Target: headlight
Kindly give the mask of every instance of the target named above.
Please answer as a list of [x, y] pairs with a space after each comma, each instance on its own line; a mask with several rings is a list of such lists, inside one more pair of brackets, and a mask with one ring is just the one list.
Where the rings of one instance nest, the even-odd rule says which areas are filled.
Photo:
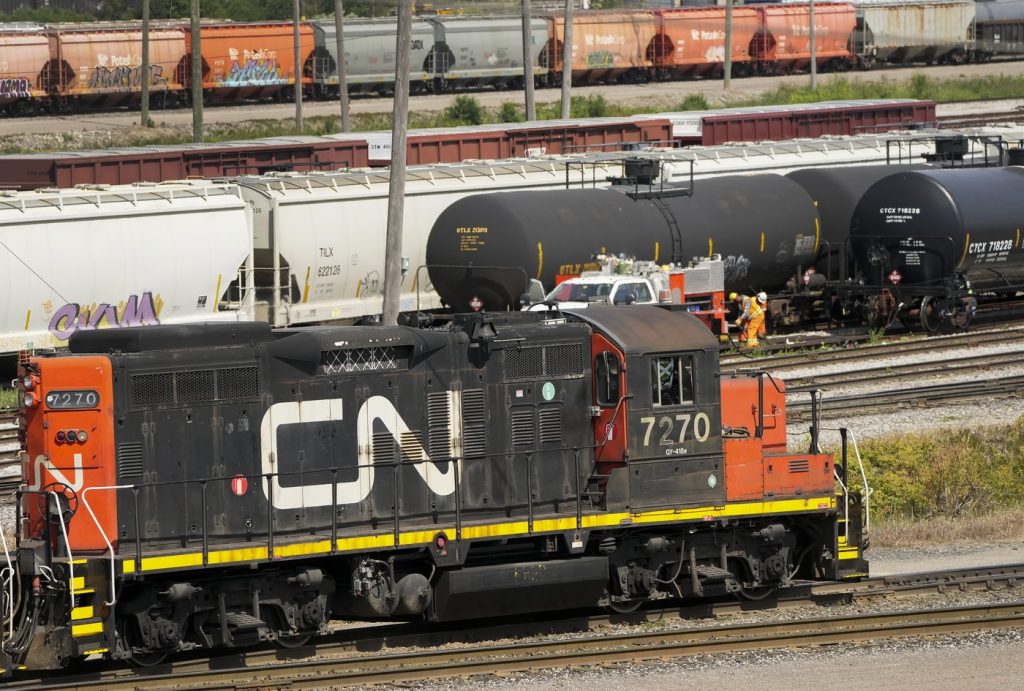
[[26, 391], [31, 391], [34, 386], [34, 380], [31, 375], [27, 375], [23, 377], [22, 383], [23, 387]]
[[36, 401], [34, 394], [30, 393], [26, 393], [23, 397], [22, 401], [24, 407], [29, 408], [34, 406]]

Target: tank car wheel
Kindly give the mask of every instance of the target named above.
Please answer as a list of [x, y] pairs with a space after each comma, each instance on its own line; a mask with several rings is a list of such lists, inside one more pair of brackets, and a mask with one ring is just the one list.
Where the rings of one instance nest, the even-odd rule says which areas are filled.
[[883, 312], [881, 296], [869, 297], [863, 307], [863, 318], [869, 328], [874, 329], [883, 328], [886, 323]]
[[927, 296], [922, 299], [920, 309], [920, 323], [928, 333], [937, 333], [942, 327], [943, 321], [942, 310], [933, 296]]

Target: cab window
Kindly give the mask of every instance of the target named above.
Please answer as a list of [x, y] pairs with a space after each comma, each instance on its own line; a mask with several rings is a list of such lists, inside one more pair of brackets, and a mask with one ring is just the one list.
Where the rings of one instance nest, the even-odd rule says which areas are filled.
[[657, 356], [651, 359], [651, 384], [652, 402], [654, 406], [674, 406], [694, 403], [693, 368], [693, 355], [671, 355], [669, 356]]
[[647, 285], [643, 283], [638, 283], [635, 288], [635, 294], [637, 302], [649, 302], [653, 301], [653, 297]]
[[599, 354], [595, 360], [594, 370], [595, 374], [596, 400], [599, 405], [605, 407], [617, 406], [620, 398], [620, 376], [621, 368], [619, 359], [615, 354], [606, 351]]

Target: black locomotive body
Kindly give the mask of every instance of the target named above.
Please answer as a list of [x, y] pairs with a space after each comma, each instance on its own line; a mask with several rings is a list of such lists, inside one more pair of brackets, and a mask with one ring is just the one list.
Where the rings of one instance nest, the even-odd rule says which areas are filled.
[[79, 332], [66, 355], [31, 358], [23, 364], [21, 384], [26, 473], [16, 567], [7, 582], [25, 596], [2, 600], [12, 631], [3, 649], [10, 666], [56, 667], [92, 653], [149, 664], [175, 651], [268, 641], [293, 646], [324, 630], [331, 618], [417, 617], [448, 620], [587, 606], [633, 607], [649, 599], [734, 592], [788, 585], [792, 579], [857, 577], [866, 573], [856, 495], [836, 494], [832, 457], [817, 453], [791, 454], [786, 448], [783, 389], [757, 377], [719, 378], [716, 339], [691, 315], [657, 307], [594, 307], [575, 315], [519, 313], [457, 317], [449, 328], [327, 327], [273, 331], [263, 325], [210, 325]]

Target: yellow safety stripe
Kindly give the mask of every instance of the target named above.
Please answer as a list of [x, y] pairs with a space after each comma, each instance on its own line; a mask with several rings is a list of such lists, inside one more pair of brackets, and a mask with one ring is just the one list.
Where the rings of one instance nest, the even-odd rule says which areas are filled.
[[840, 547], [839, 552], [839, 560], [847, 560], [860, 558], [860, 549], [857, 547]]
[[[708, 521], [724, 518], [736, 518], [770, 514], [782, 514], [833, 509], [837, 506], [835, 496], [731, 504], [719, 506], [661, 510], [638, 513], [623, 512], [582, 516], [582, 528], [595, 528], [645, 524]], [[487, 525], [467, 525], [462, 528], [461, 539], [526, 536], [532, 534], [574, 530], [577, 519], [569, 517], [534, 520], [532, 533], [526, 520]], [[141, 571], [145, 572], [203, 566], [202, 551], [142, 558]], [[263, 546], [210, 551], [207, 556], [209, 565], [268, 560], [268, 548]], [[395, 547], [394, 533], [337, 539], [336, 551], [346, 552]], [[328, 538], [311, 542], [274, 545], [274, 558], [307, 556], [331, 553], [331, 543]], [[399, 535], [399, 546], [429, 545], [438, 533], [443, 532], [454, 540], [455, 526], [437, 526], [429, 529], [403, 532]], [[123, 563], [123, 573], [136, 572], [136, 560], [127, 558]]]
[[77, 594], [85, 589], [85, 576], [77, 576], [72, 579], [72, 585], [76, 593]]
[[71, 618], [74, 621], [91, 619], [94, 615], [94, 607], [90, 605], [88, 606], [75, 607], [72, 611]]
[[79, 637], [92, 635], [103, 632], [103, 622], [91, 622], [93, 623], [81, 624], [72, 626], [72, 633], [73, 637]]
[[82, 655], [102, 654], [109, 652], [109, 648], [96, 648], [98, 649], [93, 649], [82, 651]]

